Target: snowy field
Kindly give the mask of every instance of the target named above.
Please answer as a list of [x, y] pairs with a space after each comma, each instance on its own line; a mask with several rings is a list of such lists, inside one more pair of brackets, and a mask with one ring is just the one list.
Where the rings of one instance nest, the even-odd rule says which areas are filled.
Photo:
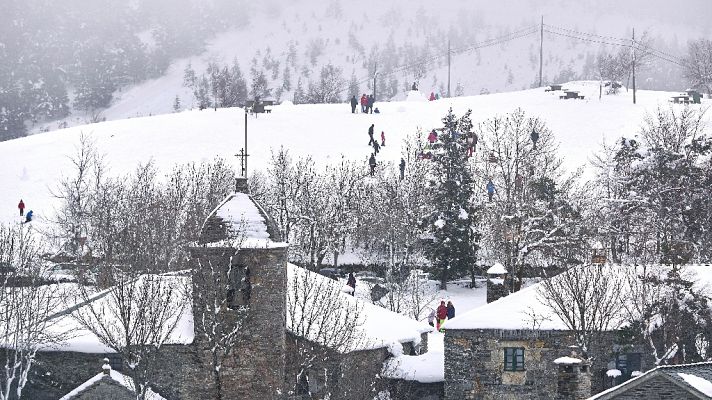
[[[530, 114], [540, 116], [554, 133], [560, 145], [560, 154], [564, 159], [564, 166], [570, 171], [586, 164], [604, 140], [610, 142], [622, 135], [632, 135], [637, 131], [646, 113], [652, 111], [659, 105], [668, 106], [668, 99], [674, 93], [638, 91], [638, 105], [632, 105], [631, 94], [624, 92], [617, 96], [605, 96], [599, 102], [597, 82], [576, 82], [565, 86], [582, 91], [586, 100], [559, 100], [559, 92], [547, 93], [540, 89], [507, 93], [447, 99], [429, 102], [416, 93], [411, 93], [407, 101], [375, 104], [382, 113], [369, 115], [351, 114], [348, 104], [322, 105], [282, 105], [273, 107], [272, 113], [248, 117], [250, 172], [266, 169], [272, 152], [282, 146], [294, 156], [312, 156], [319, 165], [337, 162], [341, 157], [364, 162], [364, 174], [369, 151], [367, 129], [371, 123], [375, 124], [376, 137], [384, 130], [387, 144], [378, 155], [378, 162], [397, 162], [400, 158], [402, 140], [419, 129], [426, 130], [442, 125], [440, 120], [451, 106], [458, 115], [471, 108], [475, 122], [506, 113], [520, 107]], [[122, 174], [133, 170], [138, 164], [152, 161], [162, 170], [167, 171], [176, 164], [205, 161], [220, 157], [237, 164], [235, 155], [243, 146], [245, 115], [241, 108], [195, 111], [113, 121], [64, 129], [0, 143], [0, 158], [3, 166], [0, 170], [0, 222], [19, 221], [16, 206], [21, 197], [40, 223], [52, 215], [58, 202], [51, 195], [61, 178], [72, 173], [69, 157], [74, 154], [81, 134], [91, 136], [113, 173]]]

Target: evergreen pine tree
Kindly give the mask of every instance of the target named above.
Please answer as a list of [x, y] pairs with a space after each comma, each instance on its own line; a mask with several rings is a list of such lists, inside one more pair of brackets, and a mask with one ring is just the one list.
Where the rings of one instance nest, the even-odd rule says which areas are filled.
[[296, 104], [301, 104], [305, 103], [306, 99], [306, 95], [303, 87], [302, 80], [303, 79], [299, 78], [293, 97], [293, 103]]
[[425, 226], [433, 236], [433, 242], [426, 250], [433, 265], [434, 272], [440, 277], [441, 288], [446, 289], [446, 282], [452, 277], [466, 274], [471, 264], [475, 262], [479, 238], [475, 227], [480, 215], [472, 204], [473, 190], [473, 178], [467, 162], [467, 135], [472, 132], [472, 124], [469, 111], [458, 120], [451, 109], [443, 120], [444, 127], [439, 135], [433, 152], [431, 189], [433, 193], [432, 211], [424, 220]]

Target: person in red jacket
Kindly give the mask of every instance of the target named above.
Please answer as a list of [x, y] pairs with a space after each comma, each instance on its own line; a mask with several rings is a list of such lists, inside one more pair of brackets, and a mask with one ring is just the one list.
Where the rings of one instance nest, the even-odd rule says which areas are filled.
[[20, 216], [23, 216], [24, 214], [25, 205], [22, 199], [21, 199], [18, 205], [19, 213], [20, 211]]
[[381, 133], [381, 147], [385, 147], [386, 143], [385, 145], [385, 134], [383, 130]]
[[446, 301], [441, 301], [436, 311], [437, 320], [437, 324], [436, 328], [437, 330], [442, 332], [443, 330], [441, 328], [447, 317], [447, 308], [445, 302]]
[[368, 104], [368, 99], [365, 93], [363, 93], [361, 98], [360, 101], [362, 112], [362, 113], [366, 113], [366, 109]]

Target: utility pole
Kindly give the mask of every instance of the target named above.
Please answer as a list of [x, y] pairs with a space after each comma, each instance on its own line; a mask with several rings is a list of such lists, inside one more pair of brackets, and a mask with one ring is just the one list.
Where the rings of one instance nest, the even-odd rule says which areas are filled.
[[247, 178], [247, 156], [248, 154], [247, 149], [247, 145], [248, 129], [247, 125], [248, 119], [248, 115], [246, 109], [245, 110], [245, 123], [244, 128], [245, 126], [244, 133], [244, 163], [243, 174], [244, 178]]
[[373, 97], [374, 103], [376, 100], [376, 90], [377, 72], [377, 62], [374, 62], [374, 68], [373, 87]]
[[544, 19], [542, 14], [541, 18], [540, 33], [540, 58], [539, 79], [539, 87], [543, 87], [543, 49], [544, 27]]
[[448, 64], [448, 70], [447, 91], [447, 97], [449, 98], [451, 97], [451, 93], [450, 89], [451, 85], [451, 46], [450, 39], [448, 39], [448, 52], [447, 56]]
[[632, 50], [633, 54], [632, 59], [632, 72], [633, 94], [633, 103], [636, 104], [636, 77], [635, 73], [636, 65], [636, 54], [635, 35], [635, 31], [633, 27], [632, 34]]

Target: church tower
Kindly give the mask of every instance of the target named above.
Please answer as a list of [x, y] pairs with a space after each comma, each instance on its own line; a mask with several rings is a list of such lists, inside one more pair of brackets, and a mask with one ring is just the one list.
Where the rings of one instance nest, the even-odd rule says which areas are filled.
[[[197, 246], [191, 249], [192, 264], [194, 269], [193, 286], [193, 304], [195, 324], [195, 344], [200, 350], [200, 357], [210, 357], [207, 344], [199, 331], [199, 311], [196, 303], [200, 298], [200, 291], [209, 290], [199, 284], [206, 279], [195, 279], [198, 274], [205, 275], [206, 268], [212, 268], [209, 272], [219, 271], [227, 289], [224, 294], [227, 303], [222, 312], [233, 313], [242, 306], [247, 306], [237, 343], [221, 369], [221, 382], [223, 397], [227, 399], [279, 399], [283, 397], [285, 373], [286, 312], [287, 260], [288, 249], [271, 219], [264, 210], [249, 194], [246, 178], [238, 178], [235, 193], [230, 194], [210, 215], [204, 224]], [[200, 360], [206, 369], [210, 367], [210, 360]]]

